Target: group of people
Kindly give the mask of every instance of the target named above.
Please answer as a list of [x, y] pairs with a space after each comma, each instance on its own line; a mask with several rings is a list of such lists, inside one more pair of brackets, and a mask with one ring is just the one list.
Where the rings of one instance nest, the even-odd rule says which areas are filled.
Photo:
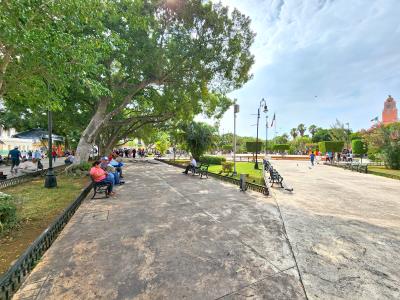
[[[325, 161], [328, 162], [333, 163], [335, 157], [336, 157], [336, 161], [352, 162], [353, 160], [353, 155], [351, 150], [344, 149], [342, 153], [338, 152], [335, 153], [330, 151], [325, 153]], [[321, 155], [321, 152], [317, 151], [312, 151], [310, 154], [310, 161], [312, 166], [314, 166], [314, 163], [316, 159], [316, 157]]]
[[147, 154], [146, 150], [143, 148], [137, 148], [139, 149], [133, 148], [124, 148], [120, 149], [117, 149], [113, 150], [113, 153], [119, 156], [129, 158], [134, 158], [138, 157], [141, 158], [145, 157]]
[[90, 175], [93, 181], [97, 183], [103, 182], [107, 184], [108, 194], [112, 196], [115, 196], [114, 187], [116, 185], [121, 185], [126, 183], [120, 179], [123, 178], [122, 168], [124, 165], [122, 161], [122, 157], [113, 152], [109, 157], [106, 156], [101, 158], [101, 159], [96, 161], [92, 164], [92, 168], [90, 170]]
[[[41, 160], [43, 156], [42, 152], [39, 150], [35, 150], [34, 152], [28, 151], [28, 156], [22, 154], [17, 145], [14, 149], [10, 150], [8, 156], [9, 161], [10, 159], [11, 165], [11, 174], [17, 174], [19, 170], [23, 173], [30, 173], [35, 172], [40, 169], [43, 169], [43, 164], [42, 166]], [[2, 156], [1, 158], [2, 162], [3, 160]]]

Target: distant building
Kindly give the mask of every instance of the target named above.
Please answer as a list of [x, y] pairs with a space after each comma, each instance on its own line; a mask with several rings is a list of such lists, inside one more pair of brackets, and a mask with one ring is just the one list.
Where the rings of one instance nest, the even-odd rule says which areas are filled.
[[16, 138], [12, 136], [16, 134], [16, 130], [13, 128], [7, 128], [7, 129], [1, 126], [0, 127], [0, 154], [3, 155], [7, 155], [9, 151], [10, 150], [15, 148], [13, 147], [18, 147], [22, 151], [33, 150], [33, 141], [28, 139]]
[[384, 108], [382, 114], [382, 120], [383, 124], [388, 124], [393, 123], [398, 121], [398, 111], [396, 106], [396, 102], [393, 98], [393, 97], [389, 95], [384, 104]]
[[[21, 151], [37, 150], [35, 149], [43, 150], [47, 148], [48, 138], [47, 131], [43, 129], [34, 129], [18, 133], [16, 131], [14, 128], [8, 128], [6, 129], [0, 126], [0, 155], [8, 155], [9, 150], [13, 149], [18, 146]], [[64, 138], [53, 133], [52, 138], [54, 145], [58, 144], [59, 145], [64, 142]]]

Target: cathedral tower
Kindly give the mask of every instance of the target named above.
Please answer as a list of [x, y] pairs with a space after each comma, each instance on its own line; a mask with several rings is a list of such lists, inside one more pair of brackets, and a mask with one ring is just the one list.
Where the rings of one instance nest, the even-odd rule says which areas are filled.
[[398, 120], [398, 111], [396, 107], [396, 101], [389, 95], [384, 104], [384, 109], [382, 113], [382, 121], [384, 124], [388, 124], [399, 121]]

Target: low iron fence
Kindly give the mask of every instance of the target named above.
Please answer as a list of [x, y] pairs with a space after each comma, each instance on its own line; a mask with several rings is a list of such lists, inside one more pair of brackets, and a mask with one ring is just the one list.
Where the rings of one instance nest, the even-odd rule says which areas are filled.
[[324, 165], [336, 167], [346, 169], [353, 171], [356, 171], [362, 173], [368, 173], [368, 168], [369, 164], [351, 163], [340, 163], [334, 162], [332, 163], [324, 163]]
[[84, 200], [89, 193], [92, 187], [91, 184], [86, 187], [72, 204], [41, 234], [0, 279], [0, 300], [10, 300], [14, 294], [18, 289], [24, 280], [29, 274], [47, 249], [51, 246], [54, 241]]
[[[26, 182], [32, 180], [32, 179], [37, 177], [44, 176], [46, 173], [48, 169], [43, 169], [45, 170], [42, 170], [18, 176], [3, 180], [0, 181], [0, 190], [11, 186]], [[53, 169], [57, 174], [65, 169], [66, 165], [61, 165], [53, 168]]]
[[[258, 192], [259, 192], [265, 195], [269, 195], [269, 190], [267, 186], [259, 185], [254, 183], [246, 182], [246, 187], [251, 190]], [[226, 176], [219, 174], [208, 172], [208, 175], [215, 178], [240, 186], [240, 180], [232, 177]], [[154, 159], [156, 160], [167, 164], [170, 165], [181, 168], [186, 168], [181, 165], [173, 162], [161, 159]]]

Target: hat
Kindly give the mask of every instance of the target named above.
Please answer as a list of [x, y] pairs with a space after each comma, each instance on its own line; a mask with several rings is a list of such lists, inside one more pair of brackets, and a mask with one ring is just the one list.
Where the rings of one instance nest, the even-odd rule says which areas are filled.
[[18, 146], [15, 146], [14, 149], [18, 149]]
[[108, 160], [108, 157], [106, 156], [101, 158], [103, 159], [101, 160]]

